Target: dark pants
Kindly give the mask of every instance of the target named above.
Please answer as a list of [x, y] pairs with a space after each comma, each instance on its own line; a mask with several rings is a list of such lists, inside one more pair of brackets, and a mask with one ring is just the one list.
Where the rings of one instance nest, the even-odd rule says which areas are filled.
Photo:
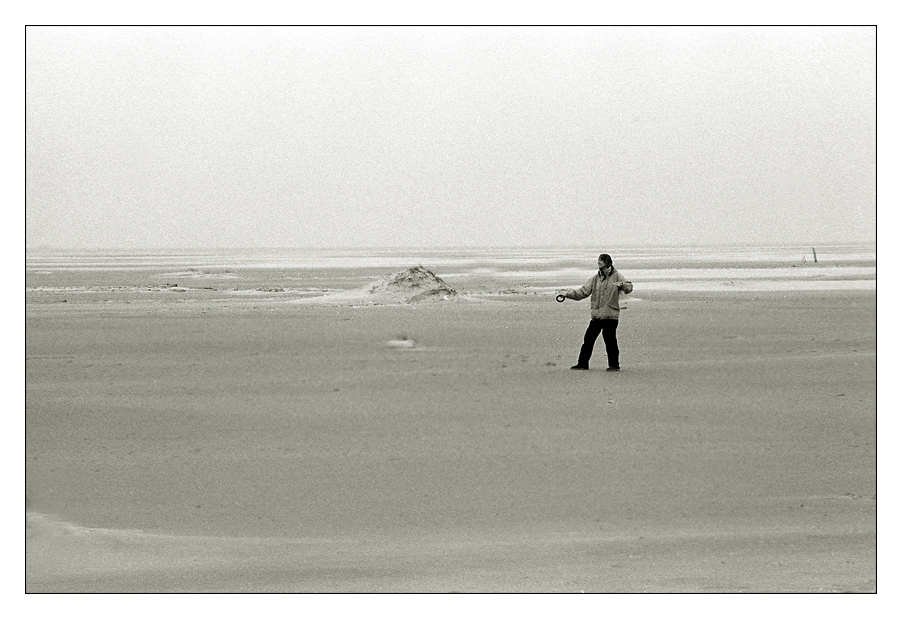
[[588, 363], [593, 351], [595, 343], [600, 333], [605, 344], [609, 367], [619, 367], [619, 352], [616, 335], [617, 326], [619, 321], [616, 319], [592, 319], [589, 324], [584, 337], [584, 342], [580, 351], [578, 365], [588, 367]]

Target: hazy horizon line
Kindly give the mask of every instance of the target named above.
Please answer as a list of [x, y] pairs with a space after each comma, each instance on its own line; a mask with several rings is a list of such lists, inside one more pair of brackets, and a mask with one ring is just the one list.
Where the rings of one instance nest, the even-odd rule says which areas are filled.
[[485, 245], [481, 244], [402, 245], [336, 245], [332, 246], [302, 245], [243, 246], [239, 245], [205, 246], [128, 246], [122, 245], [100, 246], [68, 246], [44, 244], [24, 247], [26, 252], [48, 251], [234, 251], [313, 250], [358, 251], [362, 250], [379, 251], [443, 250], [448, 249], [474, 250], [487, 249], [592, 249], [605, 248], [613, 250], [622, 249], [688, 248], [697, 247], [798, 247], [803, 248], [858, 245], [877, 246], [877, 240], [861, 240], [833, 241], [778, 242], [748, 242], [675, 243], [585, 244], [581, 243], [565, 245], [550, 243], [510, 244]]

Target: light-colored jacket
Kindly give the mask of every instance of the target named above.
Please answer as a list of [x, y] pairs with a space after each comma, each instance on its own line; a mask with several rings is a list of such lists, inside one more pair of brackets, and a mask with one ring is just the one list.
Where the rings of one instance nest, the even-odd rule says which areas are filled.
[[[608, 276], [603, 275], [600, 270], [580, 288], [567, 291], [563, 296], [578, 301], [591, 296], [591, 319], [619, 319], [620, 308], [619, 295], [621, 291], [627, 295], [633, 291], [633, 284], [627, 280], [614, 268]], [[622, 283], [622, 289], [615, 286], [618, 282]]]

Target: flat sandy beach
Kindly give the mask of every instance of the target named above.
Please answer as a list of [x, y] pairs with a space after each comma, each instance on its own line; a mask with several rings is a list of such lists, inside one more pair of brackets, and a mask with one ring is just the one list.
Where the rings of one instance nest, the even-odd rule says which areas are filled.
[[[158, 290], [118, 289], [114, 281], [94, 296], [36, 284], [26, 296], [26, 592], [867, 592], [876, 591], [876, 289], [872, 288], [671, 290], [637, 287], [618, 328], [623, 372], [607, 374], [600, 340], [589, 372], [571, 372], [588, 319], [588, 301], [557, 304], [549, 291], [520, 284], [501, 291], [495, 284], [447, 277], [455, 288], [482, 293], [422, 303], [361, 304], [341, 298], [325, 279], [319, 293], [285, 302], [262, 280], [248, 290], [210, 298], [207, 290], [175, 291], [191, 274], [171, 275]], [[576, 284], [592, 275], [592, 260]]]

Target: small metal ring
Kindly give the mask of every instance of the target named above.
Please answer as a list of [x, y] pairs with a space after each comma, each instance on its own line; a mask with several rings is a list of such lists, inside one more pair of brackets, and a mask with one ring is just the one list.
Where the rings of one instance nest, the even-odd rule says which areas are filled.
[[566, 297], [564, 295], [560, 294], [559, 293], [556, 297], [557, 302], [562, 303], [564, 302]]

